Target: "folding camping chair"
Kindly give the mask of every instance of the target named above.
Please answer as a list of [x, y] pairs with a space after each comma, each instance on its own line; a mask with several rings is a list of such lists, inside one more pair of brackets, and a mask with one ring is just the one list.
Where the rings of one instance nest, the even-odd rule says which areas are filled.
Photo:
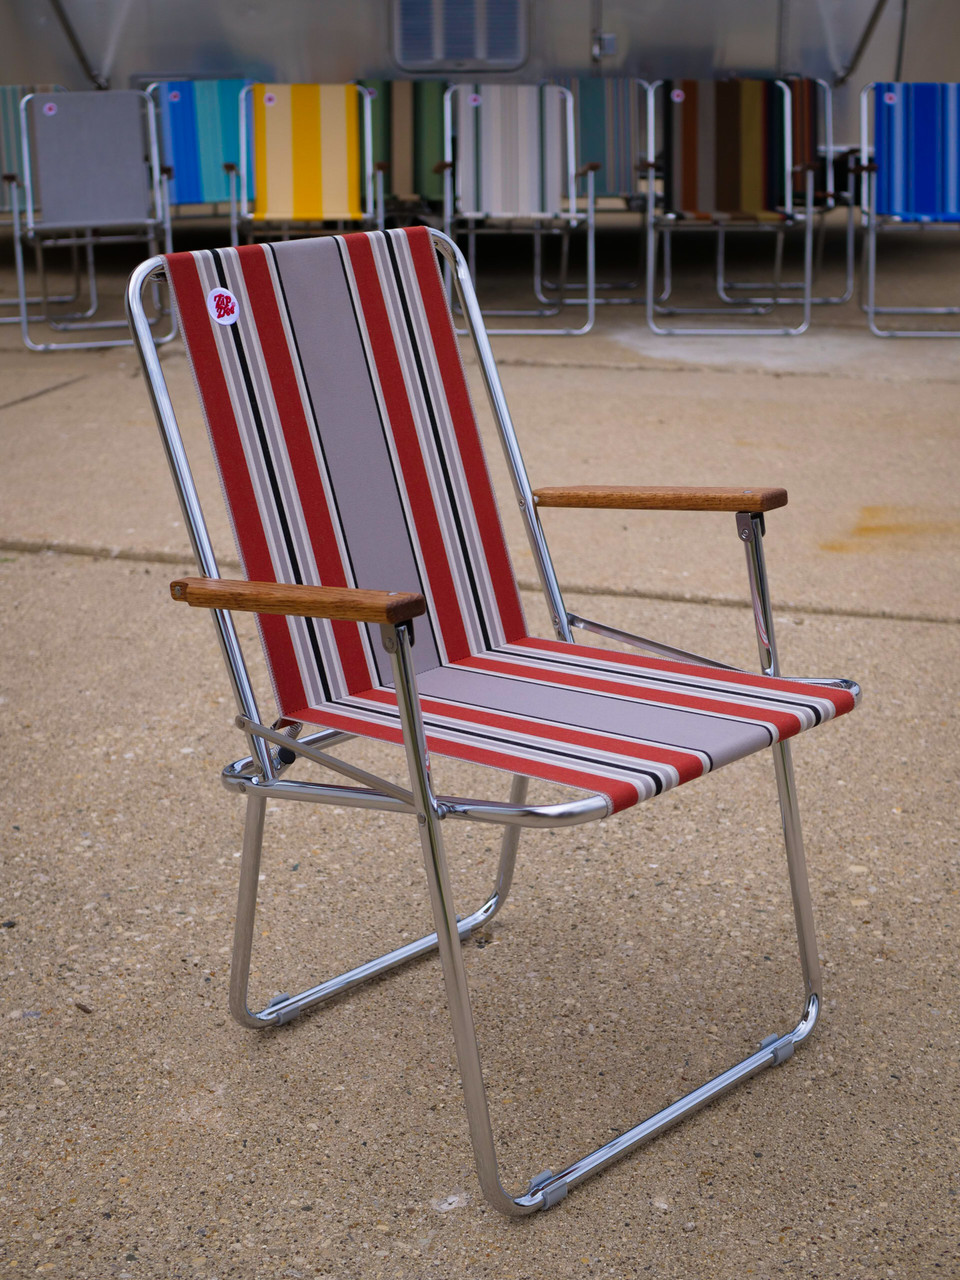
[[[878, 231], [888, 228], [910, 226], [920, 230], [933, 225], [960, 225], [960, 85], [953, 83], [885, 83], [868, 84], [861, 92], [861, 130], [862, 214], [865, 225], [865, 297], [861, 302], [873, 334], [883, 337], [958, 337], [960, 331], [934, 328], [882, 329], [875, 318], [884, 315], [947, 316], [960, 314], [960, 306], [878, 306], [876, 302]], [[872, 163], [869, 145], [869, 95], [874, 97], [874, 142]]]
[[346, 224], [383, 227], [383, 172], [373, 172], [370, 91], [357, 84], [258, 84], [246, 86], [239, 97], [240, 171], [239, 202], [234, 195], [231, 205], [231, 242], [239, 245], [241, 234], [248, 241], [280, 228], [285, 239], [293, 229], [307, 235], [329, 226], [343, 230]]
[[[606, 213], [622, 217], [625, 212], [637, 212], [642, 219], [646, 198], [643, 189], [645, 169], [640, 163], [645, 133], [641, 119], [646, 107], [646, 82], [631, 77], [591, 76], [558, 80], [573, 96], [578, 155], [582, 161], [596, 162], [594, 177], [595, 216], [599, 221]], [[637, 278], [613, 281], [596, 280], [597, 302], [611, 304], [635, 304], [643, 301], [643, 295], [611, 296], [610, 290], [637, 290], [643, 285], [642, 257], [644, 241], [642, 221], [638, 238], [638, 273]], [[580, 178], [577, 195], [586, 196], [586, 179]], [[543, 280], [542, 290], [557, 290], [556, 282]], [[538, 281], [536, 289], [538, 298], [547, 302]], [[567, 282], [567, 289], [583, 288], [575, 283]]]
[[[143, 241], [156, 253], [161, 239], [168, 250], [172, 247], [164, 180], [160, 168], [154, 104], [144, 91], [110, 91], [28, 94], [20, 102], [24, 203], [21, 211], [19, 182], [7, 179], [11, 195], [19, 318], [24, 345], [36, 351], [130, 345], [131, 338], [35, 342], [30, 333], [32, 323], [44, 322], [52, 332], [122, 328], [124, 320], [94, 319], [99, 306], [95, 264], [95, 246]], [[84, 312], [54, 316], [46, 290], [45, 251], [58, 246], [81, 251], [86, 261], [89, 305]], [[33, 312], [26, 288], [24, 244], [34, 249], [41, 286], [41, 309]], [[161, 314], [159, 295], [154, 295], [156, 318]], [[164, 341], [173, 336], [172, 326], [164, 335]]]
[[[653, 333], [672, 335], [755, 335], [761, 333], [798, 336], [809, 326], [812, 301], [813, 261], [814, 161], [794, 165], [793, 93], [787, 81], [738, 79], [719, 81], [656, 81], [647, 88], [647, 319]], [[672, 238], [677, 227], [714, 229], [717, 233], [716, 282], [722, 298], [725, 288], [725, 233], [732, 227], [776, 232], [773, 297], [735, 302], [728, 295], [725, 307], [680, 307], [669, 301], [672, 290]], [[766, 315], [775, 305], [798, 301], [802, 307], [801, 321], [795, 326], [756, 323], [738, 328], [728, 324], [696, 327], [661, 326], [655, 317], [660, 314]], [[804, 230], [804, 265], [799, 298], [781, 295], [780, 266], [784, 229], [798, 225]], [[660, 90], [664, 103], [663, 134], [663, 208], [655, 214], [656, 91]], [[658, 297], [656, 291], [657, 241], [661, 232], [664, 246], [664, 286]], [[796, 181], [802, 181], [802, 204], [797, 200]]]
[[381, 80], [366, 79], [360, 82], [371, 94], [372, 138], [372, 153], [375, 170], [384, 172], [384, 200], [392, 211], [429, 215], [442, 210], [443, 192], [443, 96], [446, 86], [443, 81]]
[[[232, 1013], [246, 1027], [280, 1026], [313, 1005], [434, 949], [439, 949], [480, 1181], [495, 1208], [517, 1216], [554, 1205], [573, 1186], [741, 1081], [787, 1059], [814, 1028], [821, 1002], [820, 973], [787, 738], [854, 708], [860, 690], [847, 680], [796, 680], [779, 676], [763, 556], [763, 513], [787, 501], [783, 489], [530, 489], [464, 258], [445, 234], [419, 227], [151, 258], [130, 278], [128, 306], [151, 396], [202, 576], [173, 582], [173, 598], [212, 609], [250, 754], [223, 770], [224, 785], [245, 796], [247, 808], [230, 998]], [[513, 1196], [500, 1183], [460, 943], [498, 911], [510, 887], [520, 829], [566, 827], [597, 820], [767, 746], [774, 758], [801, 956], [805, 1003], [799, 1022], [693, 1092], [557, 1173], [544, 1172]], [[266, 802], [282, 798], [415, 816], [437, 931], [254, 1013], [246, 1002]], [[750, 674], [583, 618], [565, 608], [537, 515], [537, 505], [729, 511], [744, 543], [764, 674]], [[247, 579], [222, 580], [141, 299], [143, 288], [161, 277], [171, 285]], [[438, 250], [454, 275], [555, 627], [555, 640], [529, 635], [489, 479], [437, 261]], [[444, 825], [463, 820], [504, 826], [496, 890], [476, 911], [457, 916], [444, 854]], [[435, 795], [428, 752], [513, 773], [509, 801]], [[255, 611], [278, 703], [276, 718], [258, 710], [230, 611]], [[404, 746], [410, 781], [405, 787], [373, 775], [335, 754], [336, 746], [355, 735]], [[528, 778], [564, 783], [585, 793], [554, 804], [527, 803]], [[660, 656], [573, 645], [573, 628], [588, 630]], [[285, 777], [294, 764], [314, 763], [340, 775], [334, 783]]]
[[[569, 336], [588, 332], [594, 323], [596, 300], [595, 273], [594, 177], [599, 161], [577, 170], [573, 97], [568, 89], [553, 85], [459, 84], [449, 86], [444, 97], [444, 232], [449, 236], [466, 233], [471, 274], [476, 275], [476, 238], [479, 232], [519, 232], [533, 235], [535, 292], [542, 277], [542, 240], [546, 234], [560, 237], [559, 300], [533, 309], [484, 309], [484, 315], [544, 318], [561, 314], [564, 305], [575, 301], [586, 305], [586, 319], [580, 327], [500, 327], [487, 332], [501, 335], [535, 334]], [[585, 295], [578, 299], [566, 298], [570, 236], [579, 227], [586, 233]], [[587, 193], [583, 212], [578, 206], [576, 186], [579, 178], [586, 177]]]
[[[161, 154], [165, 165], [169, 167], [168, 192], [170, 205], [186, 215], [185, 206], [208, 206], [211, 213], [216, 214], [220, 205], [230, 205], [236, 175], [240, 168], [239, 97], [244, 86], [252, 82], [242, 79], [156, 81], [146, 88], [156, 103], [160, 121]], [[189, 210], [189, 216], [195, 216], [195, 210]]]

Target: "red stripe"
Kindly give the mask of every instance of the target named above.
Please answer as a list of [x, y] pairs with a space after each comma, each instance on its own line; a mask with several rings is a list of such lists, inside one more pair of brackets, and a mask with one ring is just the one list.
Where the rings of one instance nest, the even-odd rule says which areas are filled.
[[526, 636], [526, 627], [519, 596], [479, 435], [447, 302], [443, 289], [435, 250], [427, 227], [405, 230], [416, 272], [447, 400], [463, 463], [489, 572], [506, 638], [510, 640]]
[[[306, 417], [265, 248], [259, 245], [248, 245], [237, 251], [260, 342], [300, 502], [301, 509], [319, 574], [319, 585], [350, 586], [338, 549], [335, 529], [317, 462], [310, 424]], [[348, 691], [352, 693], [369, 687], [373, 674], [368, 667], [358, 624], [334, 620], [332, 627]]]
[[[821, 700], [832, 703], [838, 716], [854, 709], [854, 696], [847, 690], [841, 690], [794, 682], [752, 673], [730, 671], [644, 655], [640, 657], [634, 654], [577, 644], [572, 657], [582, 656], [642, 669], [699, 678], [712, 682], [738, 684], [758, 689], [784, 693], [802, 702], [806, 699]], [[527, 649], [548, 651], [571, 657], [569, 643], [537, 638], [525, 637], [515, 643]]]
[[[427, 732], [426, 737], [428, 749], [433, 753], [578, 788], [607, 797], [611, 804], [611, 812], [618, 812], [636, 804], [640, 798], [636, 785], [623, 780], [552, 765], [474, 744], [466, 744], [450, 740], [436, 733]], [[337, 708], [326, 705], [318, 709], [305, 707], [289, 714], [291, 718], [341, 729], [367, 737], [399, 744], [403, 740], [399, 725], [380, 722], [371, 723], [359, 716], [353, 716]]]
[[435, 617], [439, 626], [448, 661], [465, 656], [470, 650], [442, 532], [422, 454], [369, 238], [364, 232], [344, 236], [359, 293], [368, 335], [402, 473], [409, 506], [414, 522], [432, 597]]
[[[568, 744], [587, 750], [594, 749], [608, 752], [624, 759], [672, 766], [678, 772], [680, 784], [702, 775], [704, 770], [703, 761], [697, 756], [683, 750], [636, 742], [604, 734], [598, 731], [526, 719], [481, 708], [468, 707], [431, 698], [420, 698], [424, 714], [440, 715], [469, 724], [480, 725], [510, 733], [523, 734], [546, 743], [554, 742]], [[395, 705], [395, 696], [390, 691], [377, 689], [364, 695], [367, 700]], [[602, 769], [602, 762], [595, 762]]]
[[[250, 579], [274, 581], [275, 577], [257, 503], [244, 458], [241, 440], [206, 303], [206, 298], [193, 252], [165, 256], [168, 279], [175, 295], [185, 342], [191, 360], [245, 570]], [[305, 694], [287, 621], [280, 615], [258, 615], [265, 646], [271, 657], [272, 672], [281, 710], [304, 702]]]
[[651, 690], [617, 682], [611, 679], [545, 669], [535, 666], [503, 661], [488, 655], [477, 655], [459, 664], [464, 667], [512, 676], [541, 683], [601, 692], [634, 701], [652, 702], [734, 718], [756, 724], [775, 725], [781, 740], [801, 732], [802, 725], [798, 717], [790, 712], [756, 707], [665, 690]]

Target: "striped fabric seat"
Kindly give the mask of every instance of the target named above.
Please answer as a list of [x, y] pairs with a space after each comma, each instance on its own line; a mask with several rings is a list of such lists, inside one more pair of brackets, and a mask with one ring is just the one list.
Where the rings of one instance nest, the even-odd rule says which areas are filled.
[[[853, 708], [852, 695], [838, 690], [533, 638], [527, 631], [436, 260], [426, 228], [169, 255], [168, 271], [246, 574], [252, 580], [419, 591], [427, 600], [427, 615], [417, 621], [414, 654], [431, 751], [603, 794], [612, 813]], [[262, 615], [258, 621], [282, 715], [391, 742], [401, 741], [397, 707], [378, 628], [348, 622]]]
[[[774, 80], [734, 79], [714, 81], [681, 80], [664, 82], [664, 156], [665, 210], [692, 218], [709, 218], [719, 214], [730, 217], [769, 220], [781, 217], [786, 203], [784, 92]], [[792, 107], [792, 157], [794, 167], [818, 161], [818, 117], [816, 81], [795, 79], [788, 82]], [[793, 194], [802, 195], [805, 181], [802, 171], [793, 174]]]
[[360, 104], [357, 86], [350, 84], [259, 84], [252, 86], [252, 146], [254, 175], [251, 214], [254, 221], [287, 221], [362, 220], [364, 216], [360, 137]]
[[226, 162], [240, 167], [240, 147], [238, 106], [240, 91], [249, 81], [238, 79], [217, 80], [180, 80], [157, 83], [154, 90], [160, 117], [164, 159], [174, 170], [169, 185], [171, 204], [213, 204], [228, 201], [230, 197], [229, 180], [224, 168]]
[[888, 83], [875, 85], [874, 145], [877, 170], [876, 213], [909, 221], [960, 222], [960, 85], [953, 83]]
[[443, 81], [377, 80], [364, 79], [361, 83], [375, 94], [372, 100], [373, 163], [387, 163], [385, 193], [401, 200], [419, 199], [440, 202], [443, 197], [443, 178], [437, 167], [443, 159], [443, 96], [446, 85]]
[[578, 153], [581, 164], [595, 162], [601, 164], [595, 175], [595, 196], [629, 198], [640, 190], [639, 162], [642, 150], [641, 117], [642, 90], [636, 79], [627, 77], [596, 77], [566, 78], [558, 82], [573, 93], [578, 140]]
[[569, 210], [567, 147], [564, 120], [564, 98], [559, 86], [485, 84], [459, 86], [456, 96], [457, 162], [457, 211], [464, 216], [524, 217], [543, 216], [555, 217]]
[[[36, 92], [51, 93], [58, 87], [51, 85], [0, 85], [0, 174], [14, 174], [23, 177], [23, 161], [21, 140], [19, 107], [21, 99], [28, 94]], [[0, 212], [10, 212], [12, 207], [9, 185], [0, 182]]]

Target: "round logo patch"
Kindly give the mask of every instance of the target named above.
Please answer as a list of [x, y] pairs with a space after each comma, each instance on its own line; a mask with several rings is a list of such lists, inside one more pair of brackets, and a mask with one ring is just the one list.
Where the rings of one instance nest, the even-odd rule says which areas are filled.
[[895, 105], [897, 101], [897, 96], [895, 92], [889, 91], [884, 93], [883, 98], [884, 103], [888, 105]]
[[207, 298], [207, 307], [212, 320], [221, 325], [232, 325], [237, 321], [239, 313], [237, 300], [230, 290], [222, 287], [218, 287], [210, 291]]
[[471, 106], [476, 107], [480, 106], [482, 100], [480, 95], [476, 93], [471, 93], [468, 100]]
[[263, 100], [265, 105], [270, 106], [274, 105], [277, 101], [276, 94], [272, 92], [265, 92]]
[[56, 115], [58, 111], [58, 105], [52, 102], [48, 102], [43, 105], [43, 114], [49, 117]]
[[179, 102], [181, 99], [181, 92], [178, 90], [172, 90], [169, 95], [169, 101], [173, 103]]
[[682, 103], [685, 99], [685, 93], [682, 89], [676, 88], [671, 91], [670, 97], [672, 101], [677, 104]]

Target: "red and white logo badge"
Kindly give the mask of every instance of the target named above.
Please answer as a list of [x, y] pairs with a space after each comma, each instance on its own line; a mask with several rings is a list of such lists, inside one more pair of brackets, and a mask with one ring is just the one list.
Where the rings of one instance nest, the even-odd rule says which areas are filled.
[[886, 91], [883, 96], [883, 101], [888, 105], [895, 105], [897, 101], [897, 96], [895, 92], [891, 91]]
[[218, 287], [210, 291], [207, 298], [207, 307], [212, 320], [221, 325], [232, 325], [237, 321], [239, 313], [237, 300], [230, 290], [222, 287]]
[[57, 104], [52, 102], [48, 102], [43, 105], [43, 111], [44, 115], [51, 117], [57, 114], [58, 108]]
[[271, 106], [275, 104], [277, 100], [276, 94], [272, 92], [265, 92], [263, 99], [265, 106]]
[[682, 103], [685, 99], [685, 93], [682, 89], [676, 88], [671, 91], [670, 97], [672, 101], [677, 104]]
[[476, 93], [469, 94], [469, 104], [474, 107], [480, 107], [482, 99], [480, 95]]
[[169, 101], [173, 103], [179, 102], [181, 99], [181, 92], [178, 90], [172, 90], [169, 95]]

